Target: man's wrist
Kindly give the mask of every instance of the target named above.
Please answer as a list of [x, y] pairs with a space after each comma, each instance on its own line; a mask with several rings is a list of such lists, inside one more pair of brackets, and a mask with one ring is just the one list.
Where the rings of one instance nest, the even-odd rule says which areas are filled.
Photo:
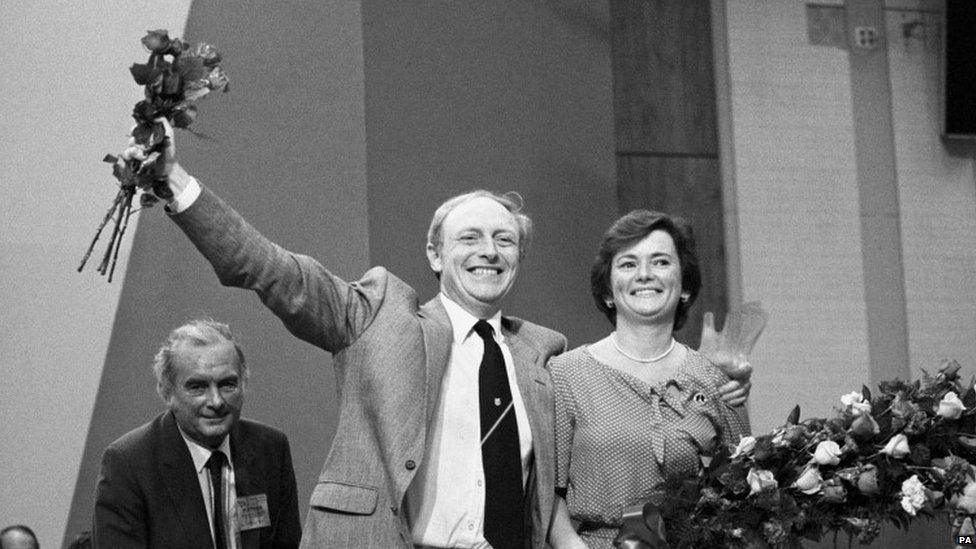
[[201, 187], [198, 181], [184, 170], [179, 164], [175, 164], [168, 178], [170, 188], [173, 192], [173, 196], [169, 199], [165, 209], [169, 214], [177, 214], [183, 211], [193, 204], [199, 196], [201, 192]]
[[173, 198], [169, 200], [171, 202], [185, 190], [193, 179], [182, 167], [179, 163], [174, 163], [167, 178], [169, 187], [173, 194]]

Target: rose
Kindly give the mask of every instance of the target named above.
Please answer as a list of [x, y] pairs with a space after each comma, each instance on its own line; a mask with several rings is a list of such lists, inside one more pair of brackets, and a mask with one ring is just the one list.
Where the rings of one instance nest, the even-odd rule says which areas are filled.
[[910, 453], [910, 449], [907, 438], [904, 434], [898, 434], [892, 436], [880, 452], [895, 458], [902, 458], [906, 456]]
[[154, 53], [163, 54], [167, 53], [170, 47], [170, 39], [168, 36], [168, 31], [160, 28], [159, 30], [149, 31], [146, 36], [141, 39], [141, 41], [145, 47]]
[[806, 428], [802, 425], [790, 425], [777, 429], [772, 439], [773, 446], [778, 447], [787, 447], [803, 438], [806, 434]]
[[871, 406], [870, 402], [866, 401], [861, 393], [855, 391], [841, 397], [841, 401], [846, 407], [850, 408], [852, 414], [856, 417], [871, 412]]
[[874, 495], [879, 493], [880, 489], [878, 483], [878, 473], [877, 468], [873, 465], [867, 465], [857, 477], [857, 486], [861, 493], [868, 495]]
[[907, 419], [913, 416], [918, 410], [916, 406], [910, 401], [903, 400], [898, 396], [891, 405], [891, 412], [894, 417], [901, 419]]
[[771, 435], [766, 435], [756, 439], [755, 445], [753, 449], [753, 459], [757, 462], [762, 462], [774, 456], [774, 449]]
[[954, 420], [959, 418], [965, 409], [964, 405], [955, 392], [951, 391], [947, 392], [939, 403], [937, 409], [937, 415], [950, 420]]
[[965, 486], [961, 494], [952, 497], [950, 501], [951, 506], [968, 514], [976, 514], [976, 481], [970, 481]]
[[795, 488], [806, 494], [813, 494], [820, 491], [823, 480], [821, 475], [816, 467], [807, 467], [797, 480], [791, 485], [791, 488]]
[[821, 492], [824, 500], [829, 502], [838, 503], [843, 503], [846, 499], [846, 491], [840, 479], [833, 478], [823, 483]]
[[730, 457], [734, 458], [752, 452], [756, 444], [756, 440], [755, 437], [749, 436], [745, 436], [740, 439], [736, 448]]
[[851, 407], [851, 411], [853, 416], [857, 417], [863, 414], [870, 414], [872, 409], [870, 402], [862, 402], [858, 403], [854, 403]]
[[915, 517], [917, 512], [926, 504], [927, 499], [924, 486], [917, 475], [913, 475], [902, 483], [901, 492], [901, 505], [905, 512]]
[[846, 406], [850, 406], [854, 403], [863, 401], [863, 396], [860, 392], [854, 391], [840, 397], [841, 402]]
[[931, 427], [934, 420], [926, 412], [919, 410], [913, 414], [907, 423], [904, 428], [904, 433], [913, 435], [916, 434], [923, 433]]
[[199, 43], [192, 49], [186, 52], [187, 56], [200, 58], [206, 66], [213, 66], [220, 62], [221, 56], [214, 46], [204, 43]]
[[943, 359], [940, 367], [938, 371], [941, 376], [950, 382], [958, 377], [957, 373], [962, 366], [957, 361], [953, 360]]
[[840, 461], [841, 450], [839, 446], [835, 441], [827, 440], [819, 443], [816, 448], [812, 460], [821, 465], [837, 465]]
[[763, 523], [763, 534], [766, 541], [771, 545], [778, 546], [785, 544], [789, 537], [788, 527], [784, 527], [783, 523], [775, 519]]
[[856, 435], [862, 438], [867, 438], [879, 433], [880, 431], [880, 427], [869, 412], [856, 417], [851, 427], [851, 432]]
[[768, 489], [775, 489], [779, 486], [772, 472], [768, 470], [752, 468], [748, 473], [746, 479], [750, 488], [750, 495], [758, 493]]

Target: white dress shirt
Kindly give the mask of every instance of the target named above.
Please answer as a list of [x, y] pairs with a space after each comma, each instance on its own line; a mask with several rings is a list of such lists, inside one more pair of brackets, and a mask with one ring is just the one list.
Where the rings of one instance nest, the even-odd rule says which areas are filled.
[[[236, 488], [233, 461], [230, 450], [229, 436], [226, 436], [218, 449], [223, 452], [226, 458], [226, 466], [222, 470], [223, 486], [227, 488], [222, 491], [223, 499], [223, 506], [229, 516], [225, 523], [228, 527], [226, 531], [234, 534], [229, 536], [227, 549], [237, 549], [240, 545], [239, 534], [236, 516]], [[206, 464], [210, 457], [212, 451], [192, 440], [180, 429], [181, 434], [191, 455], [197, 475], [207, 513], [212, 539], [214, 535], [213, 528], [213, 490], [211, 476]]]
[[[443, 294], [439, 294], [451, 322], [453, 338], [449, 362], [446, 368], [434, 420], [428, 431], [427, 451], [407, 492], [407, 510], [414, 543], [422, 546], [479, 549], [490, 547], [484, 537], [485, 482], [480, 445], [479, 371], [484, 349], [484, 342], [472, 329], [478, 319]], [[501, 314], [497, 312], [488, 322], [492, 327], [503, 355], [513, 398], [519, 434], [524, 485], [532, 452], [532, 437], [524, 404], [516, 381], [513, 359], [500, 328]]]

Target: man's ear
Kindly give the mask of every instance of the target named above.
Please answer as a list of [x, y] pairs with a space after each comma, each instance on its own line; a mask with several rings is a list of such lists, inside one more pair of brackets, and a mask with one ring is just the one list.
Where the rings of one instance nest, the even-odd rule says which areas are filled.
[[159, 382], [156, 387], [156, 391], [158, 395], [165, 404], [169, 405], [170, 401], [171, 391], [172, 388], [161, 382]]
[[426, 246], [426, 252], [430, 267], [436, 273], [441, 273], [442, 269], [442, 264], [441, 257], [438, 251], [432, 243], [428, 242]]

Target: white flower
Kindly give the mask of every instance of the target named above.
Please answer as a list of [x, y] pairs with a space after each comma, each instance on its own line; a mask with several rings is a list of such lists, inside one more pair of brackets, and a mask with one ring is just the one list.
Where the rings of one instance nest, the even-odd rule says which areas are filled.
[[913, 516], [916, 516], [917, 511], [923, 507], [927, 500], [924, 486], [916, 474], [902, 482], [901, 493], [901, 505], [905, 512]]
[[904, 434], [899, 433], [895, 435], [889, 440], [881, 451], [883, 453], [895, 458], [901, 458], [907, 456], [910, 452], [910, 450], [907, 438]]
[[820, 491], [823, 479], [816, 467], [808, 467], [801, 475], [790, 487], [795, 488], [806, 494], [813, 494]]
[[955, 392], [950, 391], [946, 394], [938, 405], [937, 414], [942, 417], [952, 420], [959, 418], [965, 409], [964, 405]]
[[756, 438], [752, 436], [743, 436], [740, 440], [736, 448], [731, 456], [733, 458], [752, 452], [756, 444]]
[[860, 392], [852, 392], [842, 396], [841, 401], [845, 406], [850, 408], [852, 414], [856, 417], [871, 412], [871, 406], [870, 402], [865, 400]]
[[748, 473], [746, 479], [750, 487], [750, 495], [761, 492], [766, 489], [774, 489], [778, 487], [778, 483], [775, 478], [772, 472], [768, 470], [758, 469], [752, 468]]
[[860, 392], [854, 391], [845, 395], [841, 396], [840, 401], [846, 406], [850, 406], [855, 403], [863, 402], [863, 396]]
[[833, 441], [827, 440], [819, 443], [814, 452], [813, 461], [821, 465], [834, 465], [838, 464], [840, 460], [841, 450], [838, 444]]
[[976, 514], [976, 481], [970, 481], [964, 488], [962, 494], [954, 496], [950, 501], [950, 505], [954, 508], [961, 510], [968, 514]]
[[865, 401], [860, 403], [854, 403], [851, 407], [851, 411], [854, 417], [860, 416], [863, 414], [870, 414], [872, 408], [870, 403]]

